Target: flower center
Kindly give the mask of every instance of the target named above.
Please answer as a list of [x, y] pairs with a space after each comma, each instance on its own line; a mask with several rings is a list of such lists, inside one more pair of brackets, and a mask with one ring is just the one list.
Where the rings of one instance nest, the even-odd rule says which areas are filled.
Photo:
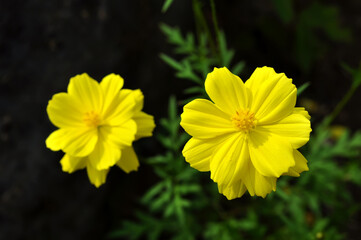
[[247, 108], [246, 110], [242, 110], [236, 111], [236, 113], [231, 119], [233, 124], [236, 128], [237, 129], [246, 133], [247, 133], [256, 126], [257, 122], [257, 121], [254, 116], [254, 113], [250, 112]]
[[100, 118], [98, 113], [97, 115], [97, 113], [93, 111], [89, 111], [84, 114], [84, 116], [83, 120], [85, 124], [89, 127], [95, 127], [99, 126], [100, 122]]

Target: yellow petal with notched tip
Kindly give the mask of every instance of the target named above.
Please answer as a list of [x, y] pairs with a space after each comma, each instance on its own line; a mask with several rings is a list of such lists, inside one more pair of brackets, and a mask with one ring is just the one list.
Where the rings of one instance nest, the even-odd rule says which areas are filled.
[[46, 139], [46, 146], [54, 151], [60, 150], [60, 149], [72, 156], [79, 157], [84, 157], [89, 155], [93, 150], [98, 140], [97, 129], [90, 129], [86, 128], [76, 129], [69, 129], [63, 128], [55, 131]]
[[248, 144], [244, 134], [239, 133], [237, 134], [233, 134], [223, 141], [219, 142], [217, 147], [214, 151], [211, 160], [210, 165], [211, 175], [211, 179], [220, 184], [228, 185], [233, 183], [239, 180], [241, 176], [240, 174], [243, 170], [246, 164], [249, 160]]
[[120, 93], [120, 91], [123, 86], [124, 82], [123, 78], [118, 75], [112, 73], [103, 78], [101, 82], [100, 81], [100, 86], [104, 96], [104, 99], [103, 114], [108, 111], [110, 107], [112, 107], [113, 102], [117, 97]]
[[309, 120], [311, 119], [310, 114], [309, 116], [308, 111], [306, 111], [304, 107], [295, 107], [293, 111], [294, 115], [295, 113], [300, 114], [304, 116]]
[[289, 168], [295, 166], [295, 161], [293, 155], [293, 149], [290, 143], [285, 140], [281, 137], [274, 134], [253, 130], [249, 135], [249, 148], [250, 156], [252, 163], [257, 171], [261, 174], [268, 177], [280, 177], [283, 173], [288, 172]]
[[85, 73], [71, 78], [68, 88], [68, 94], [72, 96], [78, 100], [81, 104], [84, 111], [94, 111], [98, 113], [102, 112], [103, 102], [103, 93], [100, 86], [98, 82], [91, 78], [88, 74]]
[[294, 150], [295, 166], [290, 168], [288, 172], [283, 175], [286, 175], [295, 177], [299, 177], [302, 172], [310, 170], [309, 169], [307, 165], [307, 161], [308, 162], [305, 158], [298, 150]]
[[114, 147], [123, 148], [131, 145], [135, 138], [135, 135], [137, 131], [137, 126], [134, 120], [130, 119], [122, 124], [123, 125], [115, 126], [101, 126], [99, 129], [99, 133], [102, 137], [103, 141], [107, 142], [110, 145]]
[[221, 109], [231, 115], [235, 114], [236, 111], [240, 109], [247, 109], [251, 100], [248, 95], [247, 90], [242, 80], [237, 76], [231, 73], [227, 68], [223, 67], [224, 68], [215, 68], [212, 72], [207, 75], [205, 82], [205, 88], [208, 95], [215, 104]]
[[84, 127], [85, 125], [83, 119], [84, 109], [83, 111], [82, 106], [79, 101], [75, 98], [71, 96], [66, 93], [59, 93], [54, 95], [52, 99], [48, 102], [47, 111], [50, 121], [56, 126], [60, 128], [71, 128]]
[[220, 142], [222, 142], [222, 137], [221, 139], [217, 138], [209, 139], [201, 139], [191, 138], [186, 144], [183, 149], [182, 153], [185, 158], [185, 159], [190, 165], [192, 167], [200, 171], [209, 171], [210, 169], [210, 160], [212, 156], [214, 151], [217, 147]]
[[85, 157], [75, 157], [68, 155], [70, 154], [65, 154], [61, 160], [60, 162], [62, 166], [62, 170], [65, 172], [72, 173], [78, 170], [85, 168], [87, 165], [87, 158]]
[[90, 165], [88, 163], [87, 170], [88, 177], [90, 181], [94, 186], [98, 188], [99, 187], [106, 182], [106, 178], [109, 171], [109, 169], [105, 170], [98, 170]]
[[262, 68], [257, 68], [245, 85], [249, 88], [253, 96], [252, 104], [250, 108], [251, 112], [255, 113], [255, 118], [258, 119], [258, 125], [270, 124], [278, 121], [292, 113], [296, 102], [297, 90], [292, 83], [292, 79], [287, 78], [284, 73], [276, 74], [272, 68], [264, 67]]
[[103, 116], [103, 125], [117, 126], [121, 125], [125, 122], [129, 120], [133, 117], [135, 112], [134, 108], [136, 103], [132, 91], [127, 89], [122, 89], [118, 95], [116, 95], [113, 101], [108, 107]]
[[138, 90], [133, 90], [132, 93], [135, 100], [135, 111], [138, 112], [142, 110], [143, 108], [144, 100], [144, 96], [142, 92], [140, 91], [142, 90], [136, 89]]
[[133, 119], [135, 122], [137, 126], [137, 131], [135, 137], [136, 140], [143, 137], [148, 137], [152, 136], [152, 133], [155, 127], [154, 118], [152, 115], [147, 114], [143, 112], [138, 112], [134, 114]]
[[273, 124], [260, 126], [256, 130], [267, 133], [268, 132], [279, 136], [290, 143], [294, 149], [300, 148], [309, 141], [310, 133], [311, 132], [310, 121], [303, 115], [298, 113], [294, 113]]
[[228, 133], [235, 132], [235, 129], [231, 122], [231, 116], [228, 115], [220, 110], [216, 105], [209, 101], [204, 99], [196, 99], [184, 106], [184, 111], [181, 117], [181, 121], [180, 125], [184, 128], [187, 133], [194, 137], [202, 139], [205, 138], [211, 138], [222, 135]]
[[92, 153], [89, 156], [89, 161], [93, 168], [97, 170], [104, 170], [109, 168], [115, 165], [118, 160], [119, 162], [119, 160], [121, 156], [121, 150], [118, 148], [112, 146], [107, 143], [100, 136], [100, 138]]
[[122, 150], [122, 156], [121, 158], [117, 163], [118, 166], [127, 173], [132, 172], [130, 171], [135, 171], [137, 170], [139, 166], [139, 162], [136, 154], [133, 148], [134, 147], [129, 147]]
[[277, 178], [275, 177], [266, 177], [261, 174], [256, 170], [251, 161], [249, 161], [242, 174], [242, 180], [251, 196], [260, 196], [264, 198], [271, 192], [276, 190], [276, 184]]
[[219, 193], [223, 194], [229, 200], [236, 199], [234, 198], [239, 198], [244, 194], [247, 189], [243, 182], [241, 181], [237, 181], [236, 183], [229, 185], [222, 185], [218, 184], [218, 187]]

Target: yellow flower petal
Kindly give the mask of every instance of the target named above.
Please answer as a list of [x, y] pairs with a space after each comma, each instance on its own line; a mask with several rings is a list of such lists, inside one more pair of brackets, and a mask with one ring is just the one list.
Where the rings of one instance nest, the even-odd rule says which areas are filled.
[[308, 111], [306, 111], [304, 107], [295, 107], [293, 111], [293, 113], [295, 113], [300, 114], [304, 116], [309, 120], [311, 119], [310, 114], [309, 116]]
[[99, 127], [99, 133], [102, 137], [102, 139], [110, 145], [115, 146], [113, 147], [123, 148], [126, 146], [131, 146], [133, 141], [134, 141], [136, 132], [137, 132], [137, 126], [134, 120], [130, 119], [119, 126], [107, 126], [107, 125]]
[[101, 113], [103, 105], [103, 93], [100, 86], [98, 82], [93, 79], [85, 73], [72, 77], [69, 84], [68, 89], [68, 94], [74, 97], [80, 101], [85, 112], [86, 111], [94, 111], [98, 113]]
[[103, 125], [117, 126], [121, 125], [133, 117], [135, 112], [135, 105], [136, 103], [133, 95], [133, 91], [126, 89], [122, 89], [119, 94], [115, 96], [114, 100], [112, 102], [108, 107], [104, 113], [103, 118]]
[[259, 89], [260, 91], [260, 87], [272, 78], [277, 75], [273, 68], [264, 66], [265, 67], [257, 67], [245, 84], [246, 87], [253, 90], [253, 93], [256, 93]]
[[101, 82], [100, 81], [100, 86], [103, 92], [104, 98], [104, 100], [103, 115], [105, 111], [106, 112], [113, 102], [116, 97], [120, 94], [120, 91], [123, 86], [124, 82], [123, 78], [116, 74], [112, 73], [103, 78]]
[[109, 169], [105, 170], [98, 170], [94, 168], [89, 164], [88, 163], [87, 170], [88, 177], [90, 181], [90, 182], [98, 188], [99, 187], [106, 182], [106, 178], [109, 171]]
[[93, 150], [96, 144], [98, 139], [97, 130], [95, 129], [88, 129], [84, 128], [78, 129], [66, 129], [62, 128], [53, 132], [46, 140], [46, 146], [54, 151], [60, 150], [60, 149], [74, 157], [84, 157], [90, 154]]
[[144, 97], [143, 92], [142, 94], [141, 90], [137, 89], [138, 90], [133, 90], [132, 93], [136, 103], [135, 107], [135, 111], [138, 112], [142, 110], [143, 109]]
[[291, 144], [294, 149], [300, 148], [309, 141], [310, 133], [311, 132], [310, 121], [303, 115], [298, 113], [294, 113], [285, 118], [284, 118], [276, 123], [268, 125], [259, 126], [257, 129], [259, 131], [272, 133], [282, 137]]
[[251, 196], [260, 196], [264, 198], [272, 191], [276, 191], [276, 184], [277, 178], [273, 177], [266, 177], [261, 174], [256, 170], [251, 161], [248, 161], [243, 173], [242, 174], [242, 180]]
[[220, 193], [226, 196], [228, 200], [233, 200], [231, 199], [239, 198], [244, 194], [247, 189], [243, 182], [242, 181], [238, 181], [233, 184], [229, 185], [224, 185], [218, 184], [218, 188], [219, 192]]
[[292, 83], [292, 79], [287, 78], [284, 73], [276, 74], [272, 68], [265, 67], [261, 68], [257, 68], [245, 85], [249, 88], [253, 95], [253, 101], [250, 110], [255, 113], [255, 118], [258, 119], [258, 125], [270, 124], [278, 121], [292, 113], [296, 102], [297, 90]]
[[250, 101], [250, 97], [248, 95], [247, 90], [242, 80], [237, 76], [233, 74], [225, 67], [221, 68], [214, 68], [213, 72], [208, 74], [205, 83], [205, 88], [208, 95], [215, 104], [221, 109], [231, 115], [235, 114], [236, 111], [240, 109], [247, 109]]
[[50, 121], [56, 126], [60, 128], [64, 127], [65, 128], [71, 128], [82, 127], [84, 126], [83, 117], [84, 111], [83, 113], [82, 107], [77, 99], [71, 96], [66, 93], [59, 93], [54, 95], [52, 99], [48, 102], [47, 111]]
[[255, 168], [258, 172], [264, 176], [271, 177], [280, 177], [283, 173], [288, 172], [289, 168], [295, 166], [295, 161], [293, 155], [293, 149], [290, 143], [278, 136], [274, 134], [262, 132], [254, 130], [249, 135], [249, 149], [251, 160]]
[[124, 171], [127, 173], [132, 172], [130, 171], [135, 171], [137, 170], [139, 166], [139, 162], [136, 154], [133, 148], [134, 147], [129, 147], [122, 150], [122, 155], [121, 159], [117, 162], [117, 166], [118, 166]]
[[75, 157], [68, 155], [70, 154], [65, 154], [61, 160], [60, 162], [62, 166], [62, 170], [65, 172], [72, 173], [78, 170], [85, 168], [87, 164], [87, 158], [85, 157]]
[[286, 175], [295, 177], [299, 177], [301, 172], [305, 171], [308, 171], [309, 169], [307, 165], [307, 161], [308, 162], [305, 158], [298, 150], [294, 150], [295, 166], [290, 168], [288, 172], [283, 175]]
[[182, 153], [185, 158], [185, 159], [190, 165], [192, 167], [200, 171], [209, 171], [210, 169], [210, 160], [213, 153], [216, 148], [218, 143], [220, 142], [220, 138], [206, 139], [201, 139], [191, 138], [186, 144], [183, 149]]
[[121, 158], [121, 150], [106, 143], [102, 137], [100, 137], [98, 142], [93, 151], [89, 156], [89, 159], [91, 166], [97, 170], [104, 170], [109, 168], [115, 165], [117, 161]]
[[211, 160], [210, 165], [211, 175], [211, 179], [220, 184], [227, 185], [232, 184], [237, 181], [241, 178], [241, 173], [249, 159], [248, 145], [244, 134], [239, 133], [237, 134], [233, 134], [225, 140], [219, 142], [217, 147], [214, 151]]
[[57, 151], [61, 150], [64, 146], [65, 143], [64, 140], [66, 137], [66, 130], [62, 130], [58, 129], [50, 134], [46, 140], [45, 143], [46, 143], [46, 147], [52, 150], [53, 151]]
[[196, 99], [184, 106], [184, 111], [181, 117], [181, 121], [180, 125], [184, 128], [187, 133], [196, 138], [211, 138], [228, 133], [235, 132], [235, 129], [231, 122], [231, 117], [217, 108], [213, 103], [207, 100], [203, 99]]
[[140, 139], [138, 138], [148, 137], [152, 136], [153, 129], [155, 128], [155, 125], [153, 116], [145, 113], [143, 112], [138, 112], [134, 114], [133, 119], [136, 123], [137, 127], [137, 131], [135, 136], [135, 140]]

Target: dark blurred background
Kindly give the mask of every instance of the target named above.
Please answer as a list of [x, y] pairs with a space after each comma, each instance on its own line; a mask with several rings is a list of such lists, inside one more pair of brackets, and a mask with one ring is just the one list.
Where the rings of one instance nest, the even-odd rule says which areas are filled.
[[[62, 172], [59, 162], [63, 154], [52, 152], [45, 147], [45, 139], [55, 129], [47, 118], [46, 107], [53, 94], [65, 91], [70, 77], [85, 72], [97, 80], [112, 72], [119, 74], [125, 79], [125, 88], [141, 88], [145, 96], [145, 111], [155, 116], [156, 121], [165, 115], [169, 96], [174, 93], [181, 100], [184, 82], [174, 77], [173, 70], [161, 61], [158, 54], [162, 52], [172, 55], [172, 47], [168, 44], [159, 29], [160, 21], [172, 26], [178, 25], [183, 32], [194, 31], [194, 25], [191, 1], [176, 0], [165, 14], [161, 14], [162, 0], [62, 0], [52, 1], [30, 0], [0, 1], [0, 239], [103, 239], [122, 219], [130, 217], [138, 199], [154, 180], [154, 174], [143, 164], [139, 170], [128, 175], [116, 168], [111, 170], [105, 185], [97, 189], [90, 184], [85, 171], [69, 174]], [[273, 1], [262, 0], [252, 1], [216, 1], [220, 26], [226, 33], [228, 46], [236, 50], [235, 61], [246, 60], [246, 67], [240, 77], [245, 81], [257, 66], [273, 66], [277, 72], [285, 72], [298, 86], [308, 81], [312, 84], [302, 96], [316, 122], [330, 112], [345, 93], [351, 84], [351, 76], [339, 64], [343, 62], [355, 68], [360, 64], [361, 54], [361, 1], [294, 1], [293, 10], [287, 12]], [[360, 128], [361, 114], [358, 110], [361, 102], [359, 90], [335, 122], [355, 130]], [[153, 139], [142, 139], [136, 144], [144, 151], [138, 152], [139, 158], [151, 156], [162, 150]], [[211, 24], [211, 12], [207, 2], [203, 8], [207, 19]]]

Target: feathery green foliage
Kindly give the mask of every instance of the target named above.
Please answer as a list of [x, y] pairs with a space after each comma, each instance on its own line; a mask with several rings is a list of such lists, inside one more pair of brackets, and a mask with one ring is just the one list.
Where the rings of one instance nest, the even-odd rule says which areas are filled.
[[210, 48], [206, 33], [201, 33], [197, 42], [193, 34], [188, 32], [184, 37], [178, 27], [171, 27], [163, 23], [159, 26], [170, 44], [174, 45], [174, 52], [179, 60], [177, 60], [163, 53], [159, 54], [162, 60], [176, 71], [175, 76], [181, 79], [185, 79], [197, 85], [184, 90], [184, 93], [193, 96], [190, 98], [185, 100], [184, 103], [199, 97], [203, 98], [207, 98], [203, 85], [204, 85], [204, 81], [208, 73], [211, 72], [213, 67], [221, 67], [225, 66], [230, 67], [233, 73], [237, 74], [241, 73], [245, 65], [245, 61], [241, 61], [231, 66], [234, 55], [234, 50], [228, 49], [225, 36], [223, 32], [220, 33], [220, 52], [219, 54], [221, 57], [214, 55]]
[[[124, 220], [119, 229], [111, 233], [110, 237], [124, 239], [180, 239], [184, 240], [193, 239], [226, 240], [259, 239], [274, 240], [278, 239], [313, 240], [319, 239], [330, 240], [348, 239], [345, 233], [350, 222], [361, 209], [361, 204], [356, 201], [351, 189], [361, 187], [361, 132], [352, 132], [348, 129], [340, 136], [333, 136], [331, 123], [326, 116], [324, 123], [314, 123], [310, 141], [301, 151], [309, 162], [309, 171], [304, 173], [297, 179], [285, 176], [278, 179], [276, 192], [269, 194], [266, 199], [252, 198], [246, 195], [239, 199], [228, 201], [218, 193], [216, 184], [209, 179], [209, 173], [200, 173], [191, 168], [180, 152], [189, 136], [179, 129], [180, 118], [178, 112], [178, 106], [174, 96], [169, 100], [168, 117], [159, 121], [161, 128], [156, 137], [165, 149], [163, 153], [148, 159], [146, 163], [152, 167], [159, 180], [140, 199], [139, 208], [133, 220]], [[227, 66], [233, 73], [240, 74], [245, 66], [244, 60], [232, 65], [235, 52], [227, 47], [225, 33], [218, 32], [218, 50], [214, 51], [208, 37], [209, 31], [198, 31], [197, 38], [191, 33], [183, 35], [179, 29], [162, 23], [160, 27], [170, 44], [174, 45], [174, 55], [160, 54], [161, 59], [175, 70], [175, 77], [189, 81], [193, 85], [183, 91], [192, 98], [182, 101], [180, 105], [196, 97], [207, 97], [203, 86], [206, 75], [215, 67]], [[319, 43], [316, 38], [304, 43], [304, 33], [312, 33], [313, 29], [321, 28], [332, 38], [339, 40], [337, 35], [350, 36], [349, 31], [339, 28], [336, 10], [316, 3], [303, 12], [298, 20], [297, 45], [298, 51], [304, 51], [297, 60], [306, 60], [302, 68], [306, 70], [315, 57], [306, 55]], [[283, 22], [287, 24], [295, 20], [291, 2], [273, 0], [280, 14], [285, 8], [287, 12], [280, 16]], [[361, 68], [353, 69], [344, 64], [344, 68], [352, 75], [353, 80], [350, 93], [341, 108], [344, 106], [361, 83]], [[302, 94], [311, 83], [304, 83], [298, 90], [298, 95]], [[199, 19], [201, 19], [199, 1], [193, 1]], [[318, 21], [310, 21], [318, 15]]]

